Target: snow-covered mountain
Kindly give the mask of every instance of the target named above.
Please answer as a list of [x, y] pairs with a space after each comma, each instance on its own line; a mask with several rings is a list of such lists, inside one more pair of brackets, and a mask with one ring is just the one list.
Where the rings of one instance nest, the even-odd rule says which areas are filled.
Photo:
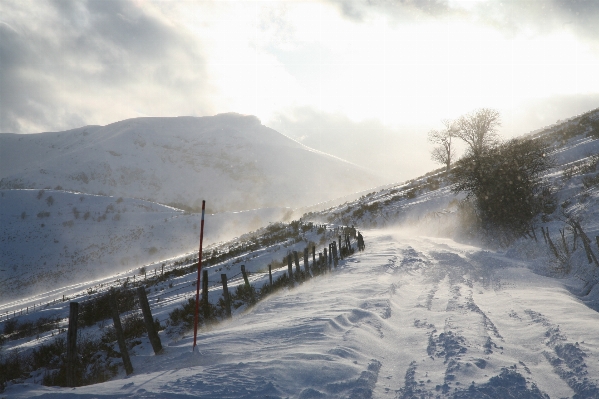
[[[59, 354], [44, 367], [28, 370], [5, 390], [8, 397], [23, 398], [37, 397], [242, 398], [464, 398], [599, 398], [599, 267], [587, 254], [599, 254], [599, 188], [599, 110], [536, 133], [552, 143], [555, 166], [545, 177], [555, 189], [558, 205], [554, 213], [536, 223], [537, 236], [522, 236], [508, 247], [495, 250], [455, 240], [456, 199], [441, 171], [366, 195], [342, 205], [304, 215], [301, 222], [273, 225], [211, 249], [205, 266], [209, 276], [208, 302], [222, 307], [221, 273], [228, 277], [230, 293], [244, 283], [239, 275], [242, 263], [250, 274], [250, 283], [258, 289], [269, 286], [268, 265], [272, 265], [274, 280], [288, 272], [283, 256], [315, 244], [317, 254], [339, 237], [341, 224], [356, 224], [366, 238], [366, 250], [345, 258], [323, 275], [312, 267], [314, 278], [281, 287], [252, 306], [237, 296], [240, 306], [233, 310], [233, 318], [200, 326], [196, 351], [190, 331], [173, 324], [172, 313], [196, 294], [192, 259], [178, 266], [189, 271], [145, 284], [153, 314], [167, 328], [160, 332], [164, 353], [155, 356], [144, 332], [128, 341], [135, 374], [125, 377], [107, 319], [82, 329], [81, 335], [89, 348], [102, 337], [109, 349], [94, 350], [85, 372], [93, 373], [97, 365], [117, 366], [119, 372], [104, 383], [75, 388], [46, 387], [39, 384], [47, 375], [58, 375]], [[41, 317], [57, 318], [56, 325], [36, 336], [9, 337], [2, 350], [6, 365], [17, 365], [34, 349], [47, 356], [64, 334], [70, 299], [86, 305], [111, 286], [129, 289], [138, 270], [72, 287], [65, 287], [0, 306], [1, 326], [29, 326]], [[574, 216], [590, 239], [587, 243], [566, 224], [564, 214]], [[31, 201], [38, 201], [45, 209], [53, 207], [33, 194]], [[133, 309], [120, 316], [130, 321], [136, 315]]]
[[90, 126], [70, 131], [24, 135], [0, 134], [0, 217], [1, 225], [0, 260], [4, 271], [0, 273], [0, 302], [22, 298], [58, 284], [74, 284], [165, 259], [197, 249], [199, 217], [159, 203], [200, 211], [202, 198], [206, 200], [208, 210], [206, 244], [229, 239], [283, 218], [291, 212], [290, 207], [310, 205], [369, 187], [380, 182], [374, 174], [347, 162], [310, 149], [260, 124], [256, 117], [222, 113], [214, 117], [140, 118], [122, 121], [104, 127]]
[[382, 180], [373, 172], [336, 158], [308, 148], [261, 124], [257, 117], [235, 114], [222, 114], [211, 117], [146, 118], [130, 119], [104, 126], [89, 126], [67, 131], [24, 135], [0, 134], [0, 189], [29, 189], [60, 188], [65, 190], [127, 198], [139, 198], [176, 206], [199, 209], [204, 198], [211, 212], [233, 211], [270, 207], [299, 207], [330, 199], [381, 184]]

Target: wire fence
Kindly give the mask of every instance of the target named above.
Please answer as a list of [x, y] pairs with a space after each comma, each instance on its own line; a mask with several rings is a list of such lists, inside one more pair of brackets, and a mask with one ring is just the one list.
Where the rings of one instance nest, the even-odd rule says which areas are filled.
[[[165, 262], [154, 270], [154, 277], [150, 276], [150, 281], [153, 281], [175, 271], [175, 275], [168, 278], [171, 280], [167, 287], [161, 287], [159, 292], [148, 287], [148, 300], [152, 305], [153, 310], [160, 314], [160, 310], [194, 297], [196, 293], [195, 290], [190, 290], [190, 286], [197, 287], [197, 280], [191, 267], [197, 264], [198, 257], [188, 257], [183, 260], [174, 260], [169, 263]], [[86, 307], [88, 303], [95, 301], [100, 297], [109, 293], [111, 289], [126, 290], [132, 290], [148, 281], [146, 271], [143, 278], [139, 275], [134, 274], [127, 276], [123, 276], [111, 281], [98, 284], [83, 291], [46, 302], [45, 306], [43, 301], [33, 306], [32, 313], [56, 304], [64, 304], [61, 308], [62, 313], [67, 311], [67, 303], [77, 299], [83, 311], [91, 311], [92, 307]], [[68, 317], [57, 317], [44, 323], [37, 324], [30, 330], [36, 330], [32, 335], [47, 333], [53, 335], [65, 332], [68, 325]], [[286, 270], [288, 266], [282, 266], [269, 271], [246, 271], [249, 280], [250, 276], [252, 282], [258, 281], [268, 274], [274, 275]], [[137, 295], [133, 295], [134, 303], [132, 307], [121, 313], [126, 317], [130, 317], [139, 314], [140, 310]], [[233, 287], [243, 284], [242, 271], [227, 278], [229, 287]], [[208, 281], [208, 291], [222, 289], [222, 279], [217, 281]], [[23, 314], [29, 314], [29, 306], [18, 310], [14, 309], [12, 313], [13, 319]], [[22, 333], [20, 330], [12, 333], [3, 335], [4, 339], [10, 340], [14, 336]], [[3, 317], [6, 324], [12, 314], [8, 311], [0, 318], [1, 323]], [[168, 314], [159, 319], [160, 324], [166, 322], [169, 318]], [[178, 276], [175, 270], [191, 269]], [[164, 281], [159, 281], [151, 285], [156, 285]], [[157, 275], [160, 269], [160, 276]], [[136, 275], [141, 277], [136, 279]]]

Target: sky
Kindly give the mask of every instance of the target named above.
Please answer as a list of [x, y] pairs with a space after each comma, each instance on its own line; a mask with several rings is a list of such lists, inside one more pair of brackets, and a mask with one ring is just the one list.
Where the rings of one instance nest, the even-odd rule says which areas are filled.
[[452, 119], [482, 107], [496, 108], [501, 114], [503, 138], [515, 136], [599, 107], [599, 35], [593, 25], [599, 18], [599, 1], [591, 0], [444, 1], [440, 0], [300, 1], [150, 1], [138, 0], [44, 1], [0, 0], [0, 132], [27, 133], [62, 130], [89, 125], [102, 125], [137, 116], [204, 116], [231, 111], [259, 116], [262, 123], [310, 146], [401, 179], [432, 169], [426, 131], [440, 128], [442, 119]]

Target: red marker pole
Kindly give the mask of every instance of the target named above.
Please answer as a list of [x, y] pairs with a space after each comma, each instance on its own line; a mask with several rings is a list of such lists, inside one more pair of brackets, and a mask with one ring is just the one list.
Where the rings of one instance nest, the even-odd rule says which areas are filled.
[[194, 334], [193, 351], [195, 351], [196, 344], [197, 338], [198, 316], [199, 312], [199, 301], [200, 279], [201, 275], [202, 255], [202, 247], [204, 226], [205, 206], [205, 202], [203, 199], [202, 204], [202, 212], [201, 223], [200, 240], [199, 251], [198, 272], [196, 292], [195, 314], [194, 319]]

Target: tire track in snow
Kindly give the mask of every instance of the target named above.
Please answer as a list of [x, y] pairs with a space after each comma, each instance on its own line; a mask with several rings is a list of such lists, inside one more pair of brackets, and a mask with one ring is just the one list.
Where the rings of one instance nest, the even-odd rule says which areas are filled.
[[585, 362], [585, 358], [589, 356], [580, 346], [578, 342], [573, 343], [569, 342], [566, 336], [561, 331], [559, 326], [552, 323], [544, 316], [540, 313], [527, 308], [524, 312], [529, 316], [533, 323], [537, 323], [547, 328], [545, 335], [546, 339], [545, 344], [552, 351], [543, 351], [543, 355], [552, 366], [555, 373], [570, 386], [576, 394], [578, 398], [599, 398], [599, 386], [596, 375], [591, 381]]
[[[543, 398], [548, 397], [541, 392], [531, 379], [524, 376], [513, 366], [498, 367], [495, 356], [503, 357], [503, 346], [497, 345], [496, 341], [503, 341], [503, 337], [498, 327], [491, 318], [475, 301], [473, 291], [478, 283], [485, 290], [499, 291], [503, 290], [501, 280], [487, 264], [491, 263], [500, 268], [506, 265], [496, 258], [489, 262], [487, 253], [469, 254], [465, 257], [452, 251], [432, 251], [428, 254], [435, 262], [430, 268], [421, 270], [421, 281], [432, 286], [426, 294], [425, 306], [419, 305], [431, 315], [414, 320], [414, 328], [425, 329], [428, 340], [426, 347], [427, 358], [421, 361], [414, 360], [406, 370], [403, 387], [396, 391], [399, 399], [422, 397], [428, 398], [439, 397], [473, 398], [486, 397], [510, 397], [514, 395], [524, 398]], [[439, 331], [431, 319], [444, 320], [444, 327]], [[471, 376], [473, 381], [468, 387], [462, 382], [465, 376]], [[530, 376], [530, 371], [524, 362], [519, 362], [521, 368]], [[486, 373], [497, 370], [498, 374], [489, 377]]]

